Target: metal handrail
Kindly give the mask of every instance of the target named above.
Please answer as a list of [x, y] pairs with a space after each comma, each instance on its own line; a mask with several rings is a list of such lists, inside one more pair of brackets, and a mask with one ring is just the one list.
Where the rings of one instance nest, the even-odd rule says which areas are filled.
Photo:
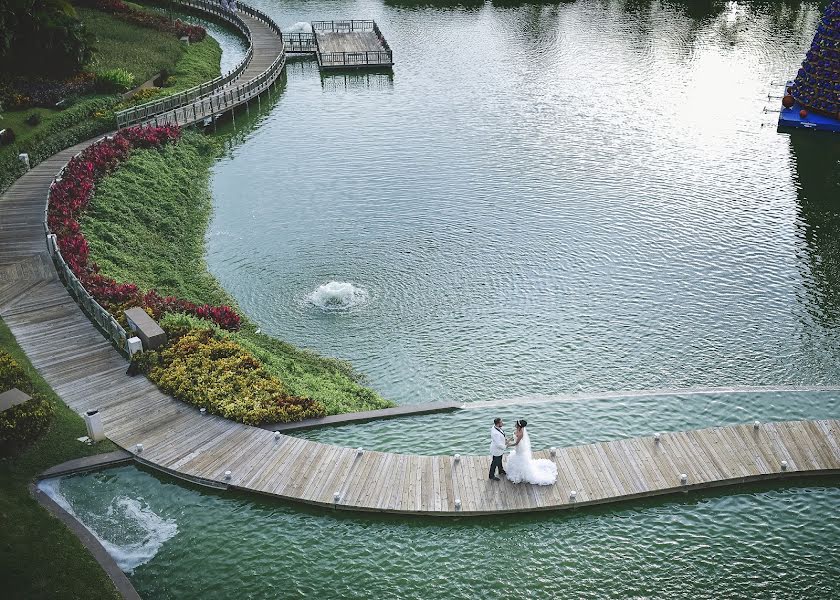
[[377, 26], [373, 20], [335, 20], [331, 21], [316, 21], [310, 22], [314, 31], [371, 31]]
[[313, 33], [304, 33], [298, 32], [296, 33], [284, 33], [284, 51], [289, 52], [310, 53], [316, 51], [315, 34]]
[[[60, 278], [75, 298], [77, 303], [90, 318], [105, 332], [108, 339], [112, 341], [119, 350], [127, 353], [127, 346], [128, 334], [118, 321], [93, 298], [67, 264], [61, 253], [56, 240], [49, 229], [47, 220], [50, 198], [54, 184], [62, 179], [69, 161], [61, 169], [54, 179], [48, 190], [44, 212], [44, 227], [47, 234], [47, 245], [57, 271]], [[89, 147], [97, 145], [107, 138], [107, 135], [97, 140]], [[71, 160], [80, 156], [81, 151], [73, 156]]]
[[[213, 93], [238, 78], [249, 65], [253, 57], [252, 35], [249, 26], [237, 14], [223, 9], [218, 5], [206, 0], [175, 0], [181, 7], [197, 12], [208, 13], [217, 17], [236, 27], [247, 38], [249, 47], [242, 61], [232, 70], [225, 74], [173, 95], [119, 111], [115, 113], [118, 129], [142, 122], [152, 116], [178, 108]], [[241, 3], [236, 3], [240, 11], [263, 22], [283, 37], [277, 26], [264, 13]]]
[[393, 64], [392, 51], [362, 51], [360, 52], [329, 52], [320, 54], [321, 63], [323, 67], [346, 66], [369, 65], [377, 65], [388, 66]]

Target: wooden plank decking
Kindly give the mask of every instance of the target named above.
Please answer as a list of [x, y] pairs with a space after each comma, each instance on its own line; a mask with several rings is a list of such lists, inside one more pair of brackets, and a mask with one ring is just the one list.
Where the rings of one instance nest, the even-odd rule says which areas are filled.
[[488, 456], [417, 456], [342, 448], [275, 433], [201, 414], [196, 409], [162, 394], [147, 378], [125, 376], [126, 362], [91, 324], [56, 277], [48, 255], [43, 231], [44, 205], [50, 183], [63, 165], [88, 142], [55, 154], [21, 177], [0, 199], [0, 314], [36, 368], [66, 403], [79, 413], [99, 408], [107, 436], [144, 463], [177, 476], [218, 487], [231, 486], [295, 501], [350, 510], [454, 516], [558, 509], [794, 475], [840, 473], [840, 421], [830, 420], [743, 425], [664, 434], [659, 442], [651, 438], [624, 439], [537, 453], [557, 463], [560, 477], [554, 486], [538, 487], [487, 480]]
[[393, 54], [374, 21], [349, 21], [317, 21], [312, 23], [314, 31], [318, 64], [323, 69], [334, 69], [368, 67], [381, 68], [393, 66]]

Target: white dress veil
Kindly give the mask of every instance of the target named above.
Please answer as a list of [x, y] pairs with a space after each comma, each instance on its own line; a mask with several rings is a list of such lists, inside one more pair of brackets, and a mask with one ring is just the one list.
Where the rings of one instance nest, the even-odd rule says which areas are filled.
[[527, 428], [525, 428], [520, 442], [511, 453], [505, 467], [507, 479], [514, 483], [520, 483], [524, 482], [537, 485], [553, 485], [557, 477], [557, 467], [554, 462], [546, 459], [533, 460], [531, 446]]

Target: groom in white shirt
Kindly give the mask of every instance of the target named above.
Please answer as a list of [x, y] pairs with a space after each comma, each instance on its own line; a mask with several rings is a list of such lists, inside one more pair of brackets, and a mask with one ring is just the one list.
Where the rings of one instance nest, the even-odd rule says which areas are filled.
[[494, 423], [490, 433], [491, 437], [490, 450], [492, 458], [489, 474], [489, 480], [499, 481], [499, 478], [495, 475], [497, 468], [500, 475], [504, 476], [506, 473], [502, 465], [502, 460], [504, 452], [507, 446], [507, 440], [503, 430], [503, 422], [501, 418], [495, 418]]

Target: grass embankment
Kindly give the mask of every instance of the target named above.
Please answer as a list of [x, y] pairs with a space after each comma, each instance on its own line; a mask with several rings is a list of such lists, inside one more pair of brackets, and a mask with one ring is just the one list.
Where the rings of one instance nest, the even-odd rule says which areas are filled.
[[52, 404], [54, 415], [50, 427], [40, 439], [17, 455], [0, 458], [0, 560], [4, 596], [10, 598], [121, 598], [112, 583], [83, 545], [61, 522], [54, 518], [29, 495], [28, 485], [37, 474], [52, 466], [75, 458], [115, 450], [115, 446], [108, 440], [89, 447], [75, 439], [86, 434], [83, 420], [62, 402], [31, 365], [5, 324], [0, 319], [0, 348], [11, 354], [16, 361], [26, 369], [36, 391]]
[[164, 69], [172, 71], [188, 47], [170, 33], [134, 25], [99, 10], [79, 7], [76, 12], [87, 29], [95, 36], [95, 51], [91, 60], [86, 66], [86, 70], [96, 73], [100, 73], [115, 68], [122, 68], [134, 74], [134, 85], [138, 85]]
[[[152, 97], [147, 96], [144, 101], [178, 92], [217, 77], [220, 73], [221, 49], [217, 41], [208, 35], [203, 41], [187, 46], [171, 34], [129, 24], [115, 17], [93, 9], [78, 8], [78, 14], [88, 29], [96, 34], [96, 50], [88, 66], [88, 70], [99, 72], [119, 67], [125, 68], [135, 75], [135, 84], [140, 84], [165, 68], [170, 72], [170, 86], [162, 88]], [[11, 127], [16, 133], [16, 141], [11, 145], [0, 149], [0, 193], [26, 171], [17, 156], [21, 153], [28, 153], [33, 166], [55, 153], [75, 144], [116, 128], [114, 110], [126, 106], [117, 95], [94, 94], [77, 98], [71, 107], [61, 110], [33, 108], [16, 111], [0, 111], [0, 128]], [[35, 126], [24, 123], [33, 112], [41, 115], [41, 122]]]
[[[209, 188], [209, 170], [221, 150], [216, 141], [194, 132], [186, 132], [181, 140], [160, 150], [138, 150], [114, 173], [100, 183], [86, 215], [81, 219], [81, 228], [91, 247], [91, 259], [99, 264], [103, 273], [121, 282], [134, 282], [144, 289], [155, 288], [160, 292], [200, 303], [237, 305], [208, 272], [205, 262], [205, 234], [212, 210]], [[361, 378], [347, 362], [323, 357], [257, 332], [256, 326], [244, 318], [239, 332], [220, 332], [236, 341], [260, 360], [267, 371], [280, 379], [290, 394], [315, 399], [325, 404], [327, 415], [383, 408], [394, 405], [362, 385]]]

